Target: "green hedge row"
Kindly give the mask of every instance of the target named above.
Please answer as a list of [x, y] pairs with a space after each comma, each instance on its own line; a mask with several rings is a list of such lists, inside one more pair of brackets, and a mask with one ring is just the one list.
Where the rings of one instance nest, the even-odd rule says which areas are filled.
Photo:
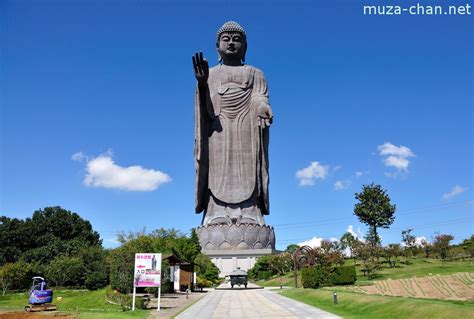
[[348, 285], [352, 284], [357, 280], [355, 266], [343, 266], [332, 268], [325, 267], [319, 266], [302, 268], [302, 284], [304, 288], [312, 288], [314, 289], [326, 286], [337, 285]]
[[257, 278], [259, 280], [267, 280], [272, 277], [273, 274], [272, 271], [268, 270], [269, 271], [258, 271]]

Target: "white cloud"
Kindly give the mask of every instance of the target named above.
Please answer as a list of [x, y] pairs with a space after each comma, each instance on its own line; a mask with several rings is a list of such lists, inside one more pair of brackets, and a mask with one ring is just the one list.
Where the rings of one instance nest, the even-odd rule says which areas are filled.
[[407, 171], [409, 164], [409, 160], [403, 157], [399, 157], [391, 155], [384, 159], [384, 162], [386, 166], [390, 166], [395, 167], [397, 170], [402, 171], [400, 170]]
[[[346, 232], [349, 232], [353, 237], [357, 239], [361, 237], [363, 237], [359, 235], [359, 234], [354, 231], [353, 226], [354, 225], [348, 225], [347, 230], [346, 228]], [[360, 234], [360, 230], [359, 228], [359, 232]]]
[[82, 152], [77, 152], [71, 156], [71, 159], [74, 161], [76, 161], [80, 162], [87, 158], [87, 156]]
[[309, 246], [313, 248], [321, 247], [321, 243], [325, 239], [314, 236], [312, 239], [299, 243], [298, 242], [298, 246], [302, 247], [303, 246]]
[[328, 176], [329, 166], [324, 166], [317, 162], [312, 161], [309, 166], [296, 172], [296, 176], [299, 180], [299, 185], [304, 186], [311, 186], [315, 184], [315, 179], [324, 179]]
[[346, 181], [341, 180], [337, 180], [334, 184], [334, 189], [337, 190], [341, 190], [347, 188], [351, 183], [351, 181], [349, 180], [344, 180]]
[[[414, 245], [416, 247], [421, 247], [423, 243], [424, 242], [428, 242], [427, 238], [424, 236], [415, 236], [415, 240]], [[403, 242], [402, 242], [399, 244], [403, 247], [404, 247], [407, 245]]]
[[401, 145], [397, 146], [389, 142], [385, 142], [383, 145], [379, 145], [378, 147], [381, 156], [392, 155], [394, 155], [400, 157], [411, 157], [415, 155], [409, 148]]
[[450, 192], [443, 194], [442, 199], [444, 200], [448, 200], [466, 191], [469, 188], [462, 187], [458, 185], [455, 185]]
[[423, 236], [418, 236], [416, 237], [415, 238], [415, 246], [420, 247], [422, 246], [423, 242], [428, 242], [427, 238]]
[[342, 167], [342, 165], [338, 165], [333, 168], [333, 169], [335, 172], [339, 171]]
[[361, 177], [364, 173], [361, 171], [357, 171], [355, 174], [356, 178], [357, 178]]
[[[402, 145], [397, 146], [389, 142], [385, 142], [384, 144], [378, 146], [379, 154], [380, 156], [385, 157], [383, 160], [384, 165], [388, 167], [394, 167], [398, 172], [402, 172], [404, 173], [408, 172], [408, 168], [410, 163], [411, 162], [407, 159], [416, 155], [407, 147]], [[392, 177], [396, 177], [396, 174], [392, 173], [386, 173], [387, 176]]]
[[86, 175], [83, 182], [86, 186], [93, 187], [99, 187], [129, 191], [152, 191], [157, 189], [160, 185], [171, 181], [171, 177], [160, 171], [152, 169], [147, 169], [140, 166], [136, 166], [122, 167], [114, 163], [112, 159], [112, 152], [109, 150], [106, 154], [90, 159], [81, 152], [76, 153], [72, 157], [73, 160], [87, 160], [86, 169]]

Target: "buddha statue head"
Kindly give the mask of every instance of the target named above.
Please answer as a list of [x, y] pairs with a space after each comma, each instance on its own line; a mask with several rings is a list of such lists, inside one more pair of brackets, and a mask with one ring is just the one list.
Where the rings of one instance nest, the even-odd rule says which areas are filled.
[[216, 47], [218, 54], [218, 58], [219, 62], [224, 62], [224, 64], [230, 64], [234, 65], [239, 64], [245, 62], [245, 56], [247, 48], [247, 43], [245, 30], [236, 22], [232, 21], [227, 21], [229, 22], [224, 23], [218, 31], [216, 35]]

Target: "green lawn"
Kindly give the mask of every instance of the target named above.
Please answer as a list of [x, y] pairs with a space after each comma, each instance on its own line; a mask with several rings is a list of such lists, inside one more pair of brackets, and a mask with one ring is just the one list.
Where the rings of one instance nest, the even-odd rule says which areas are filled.
[[[409, 265], [399, 262], [396, 267], [393, 268], [385, 267], [380, 270], [374, 280], [398, 279], [415, 277], [422, 277], [439, 274], [440, 275], [446, 275], [461, 272], [474, 272], [474, 264], [472, 260], [464, 261], [451, 261], [443, 262], [438, 259], [428, 259], [414, 258]], [[357, 274], [359, 283], [367, 282], [359, 268]]]
[[[135, 312], [127, 311], [126, 312], [122, 311], [121, 306], [110, 304], [105, 301], [105, 288], [97, 291], [75, 290], [54, 291], [54, 302], [52, 302], [58, 306], [58, 311], [76, 313], [80, 314], [80, 318], [146, 318], [149, 312], [145, 310], [136, 310]], [[0, 310], [15, 310], [22, 311], [27, 304], [28, 300], [28, 295], [25, 293], [19, 293], [15, 294], [8, 294], [4, 296], [0, 296]], [[62, 297], [62, 300], [57, 300], [57, 297]]]
[[[428, 259], [414, 258], [409, 265], [404, 264], [399, 262], [395, 268], [389, 268], [384, 266], [379, 272], [375, 278], [369, 281], [366, 278], [360, 270], [359, 264], [357, 267], [357, 274], [358, 280], [355, 285], [365, 285], [370, 284], [374, 280], [398, 279], [414, 277], [421, 277], [438, 274], [443, 275], [452, 274], [458, 272], [474, 272], [474, 265], [473, 261], [450, 261], [443, 263], [437, 259]], [[275, 277], [268, 280], [261, 280], [254, 282], [261, 286], [271, 287], [280, 286], [280, 281], [279, 277]], [[288, 273], [283, 278], [283, 285], [286, 286], [294, 287], [294, 280], [293, 273]], [[352, 264], [352, 260], [347, 262], [348, 264]], [[299, 273], [298, 278], [299, 280], [301, 278]], [[298, 286], [301, 287], [300, 280]]]
[[454, 318], [458, 319], [469, 318], [473, 318], [474, 308], [474, 302], [443, 301], [437, 300], [369, 295], [347, 292], [338, 292], [338, 305], [333, 305], [333, 291], [327, 288], [321, 289], [307, 289], [300, 288], [286, 290], [280, 293], [285, 296], [305, 303], [346, 318], [364, 318], [405, 319], [414, 318], [419, 319]]

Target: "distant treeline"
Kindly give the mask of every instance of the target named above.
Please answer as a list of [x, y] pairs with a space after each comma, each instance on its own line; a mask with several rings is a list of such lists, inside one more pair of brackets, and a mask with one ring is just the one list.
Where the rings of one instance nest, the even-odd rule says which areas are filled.
[[[134, 254], [138, 252], [147, 253], [157, 252], [175, 254], [178, 258], [196, 263], [196, 271], [201, 278], [211, 282], [217, 279], [218, 271], [207, 256], [201, 254], [198, 239], [193, 229], [189, 237], [174, 229], [159, 229], [151, 232], [121, 233], [116, 235], [121, 245], [114, 249], [104, 249], [99, 234], [93, 230], [91, 223], [75, 213], [60, 207], [47, 207], [34, 212], [31, 218], [22, 219], [0, 216], [0, 282], [3, 294], [10, 290], [24, 290], [29, 288], [32, 276], [42, 276], [53, 286], [76, 288], [98, 289], [110, 285], [115, 289], [125, 292], [132, 290], [134, 259]], [[169, 284], [168, 271], [163, 271], [163, 284]], [[165, 262], [162, 269], [168, 269]]]

